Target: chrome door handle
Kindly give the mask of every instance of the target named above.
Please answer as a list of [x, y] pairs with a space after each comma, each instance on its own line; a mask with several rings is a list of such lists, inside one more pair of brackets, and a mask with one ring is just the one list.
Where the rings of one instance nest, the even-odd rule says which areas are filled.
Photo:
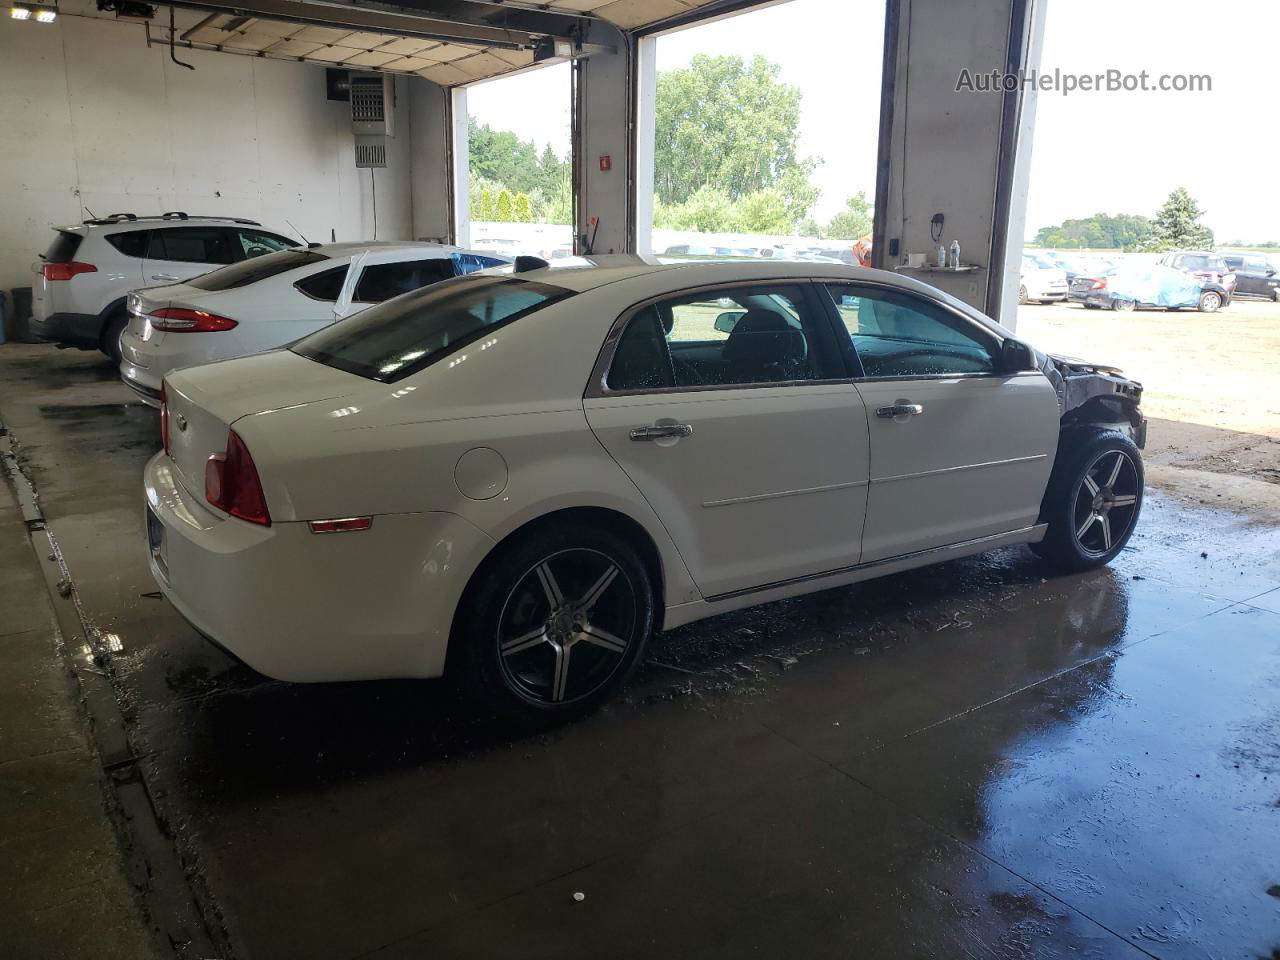
[[151, 280], [166, 281], [178, 281], [179, 279], [177, 276], [168, 274], [155, 274], [151, 276]]
[[650, 441], [669, 438], [681, 438], [690, 436], [693, 432], [692, 424], [676, 424], [663, 424], [636, 428], [631, 430], [629, 436], [632, 441]]
[[900, 402], [892, 405], [876, 408], [876, 416], [882, 418], [893, 418], [905, 416], [916, 416], [924, 413], [924, 405], [906, 402]]

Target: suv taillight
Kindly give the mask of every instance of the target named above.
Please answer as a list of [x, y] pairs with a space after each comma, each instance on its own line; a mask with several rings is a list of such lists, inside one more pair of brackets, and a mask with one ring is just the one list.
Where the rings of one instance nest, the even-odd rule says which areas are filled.
[[234, 430], [229, 430], [226, 453], [211, 455], [206, 463], [205, 478], [206, 498], [210, 504], [231, 515], [256, 524], [270, 526], [271, 522], [260, 480], [253, 460], [245, 444]]
[[167, 402], [167, 388], [166, 383], [162, 380], [160, 391], [160, 427], [163, 447], [165, 454], [171, 456], [169, 414]]
[[49, 281], [68, 281], [78, 274], [96, 272], [98, 268], [94, 265], [76, 261], [55, 263], [45, 263], [42, 267], [42, 276]]
[[1100, 278], [1092, 280], [1091, 289], [1095, 290], [1107, 288], [1107, 280], [1104, 278]]
[[170, 332], [213, 332], [229, 330], [237, 326], [236, 320], [198, 310], [170, 307], [159, 309], [148, 315], [152, 327], [156, 330]]

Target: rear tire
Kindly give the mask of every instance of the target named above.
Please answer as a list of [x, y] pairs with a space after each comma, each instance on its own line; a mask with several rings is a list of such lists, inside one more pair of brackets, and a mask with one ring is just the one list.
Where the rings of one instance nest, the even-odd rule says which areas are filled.
[[1029, 303], [1028, 292], [1026, 286], [1020, 286], [1018, 293], [1018, 303], [1021, 305], [1025, 305]]
[[523, 726], [543, 726], [585, 714], [615, 693], [640, 661], [655, 620], [654, 592], [647, 569], [630, 543], [610, 531], [577, 523], [531, 531], [505, 546], [478, 571], [458, 611], [451, 641], [457, 654], [458, 684], [470, 699], [507, 720]]
[[1140, 451], [1129, 437], [1119, 430], [1101, 427], [1084, 427], [1065, 430], [1060, 440], [1058, 455], [1043, 501], [1041, 515], [1048, 528], [1045, 538], [1031, 549], [1054, 568], [1068, 573], [1089, 570], [1108, 564], [1127, 544], [1141, 512], [1145, 477]]
[[1117, 298], [1112, 301], [1111, 305], [1113, 310], [1119, 312], [1130, 312], [1136, 309], [1136, 302], [1132, 300]]
[[119, 308], [109, 316], [104, 326], [100, 341], [100, 350], [117, 365], [121, 362], [121, 352], [120, 339], [128, 324], [128, 314], [125, 309]]
[[1223, 304], [1221, 295], [1213, 291], [1207, 291], [1202, 293], [1199, 299], [1198, 307], [1201, 312], [1212, 313], [1217, 312]]

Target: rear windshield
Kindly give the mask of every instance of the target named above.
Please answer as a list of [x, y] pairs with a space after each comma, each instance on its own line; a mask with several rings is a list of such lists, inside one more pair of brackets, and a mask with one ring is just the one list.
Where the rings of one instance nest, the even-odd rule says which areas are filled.
[[256, 257], [217, 269], [186, 282], [191, 286], [208, 291], [218, 291], [242, 287], [305, 266], [328, 260], [327, 256], [311, 250], [292, 249]]
[[444, 281], [384, 302], [298, 341], [290, 349], [299, 355], [360, 376], [384, 382], [394, 382], [417, 371], [498, 328], [537, 311], [572, 294], [560, 287], [508, 276], [471, 275]]
[[79, 234], [61, 231], [56, 234], [55, 238], [44, 255], [46, 261], [52, 263], [66, 263], [72, 261], [83, 237]]

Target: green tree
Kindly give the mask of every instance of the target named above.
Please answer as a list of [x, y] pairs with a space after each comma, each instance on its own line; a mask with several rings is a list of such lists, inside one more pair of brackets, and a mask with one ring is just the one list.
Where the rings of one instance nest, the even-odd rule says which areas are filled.
[[780, 82], [778, 66], [757, 55], [749, 61], [738, 55], [718, 56], [695, 54], [687, 68], [661, 72], [656, 79], [655, 190], [661, 205], [683, 205], [708, 186], [725, 193], [731, 202], [772, 187], [781, 188], [792, 225], [806, 215], [816, 196], [808, 182], [816, 163], [797, 157], [801, 95], [800, 89]]
[[780, 188], [773, 187], [745, 195], [734, 204], [729, 220], [729, 229], [749, 233], [774, 234], [787, 234], [794, 228], [796, 221], [788, 210], [787, 201]]
[[837, 213], [828, 224], [823, 235], [828, 238], [834, 239], [856, 241], [871, 231], [872, 225], [872, 207], [863, 190], [846, 200], [845, 209]]
[[513, 196], [510, 190], [504, 187], [498, 194], [495, 210], [494, 220], [497, 222], [512, 222], [514, 218], [513, 215]]
[[478, 208], [478, 220], [486, 222], [493, 222], [496, 218], [496, 209], [494, 199], [494, 191], [490, 186], [486, 185], [481, 188], [480, 202]]
[[1213, 232], [1199, 221], [1204, 212], [1185, 188], [1179, 187], [1172, 192], [1155, 217], [1153, 234], [1146, 243], [1147, 250], [1189, 249], [1212, 249], [1214, 241]]
[[1153, 227], [1149, 219], [1142, 215], [1121, 214], [1113, 217], [1105, 213], [1098, 213], [1089, 218], [1065, 220], [1062, 224], [1041, 228], [1036, 235], [1036, 243], [1044, 247], [1064, 249], [1116, 249], [1133, 250], [1142, 248], [1149, 240]]
[[516, 222], [527, 223], [532, 223], [534, 219], [532, 202], [530, 196], [526, 193], [521, 192], [515, 195], [513, 205], [513, 218]]

